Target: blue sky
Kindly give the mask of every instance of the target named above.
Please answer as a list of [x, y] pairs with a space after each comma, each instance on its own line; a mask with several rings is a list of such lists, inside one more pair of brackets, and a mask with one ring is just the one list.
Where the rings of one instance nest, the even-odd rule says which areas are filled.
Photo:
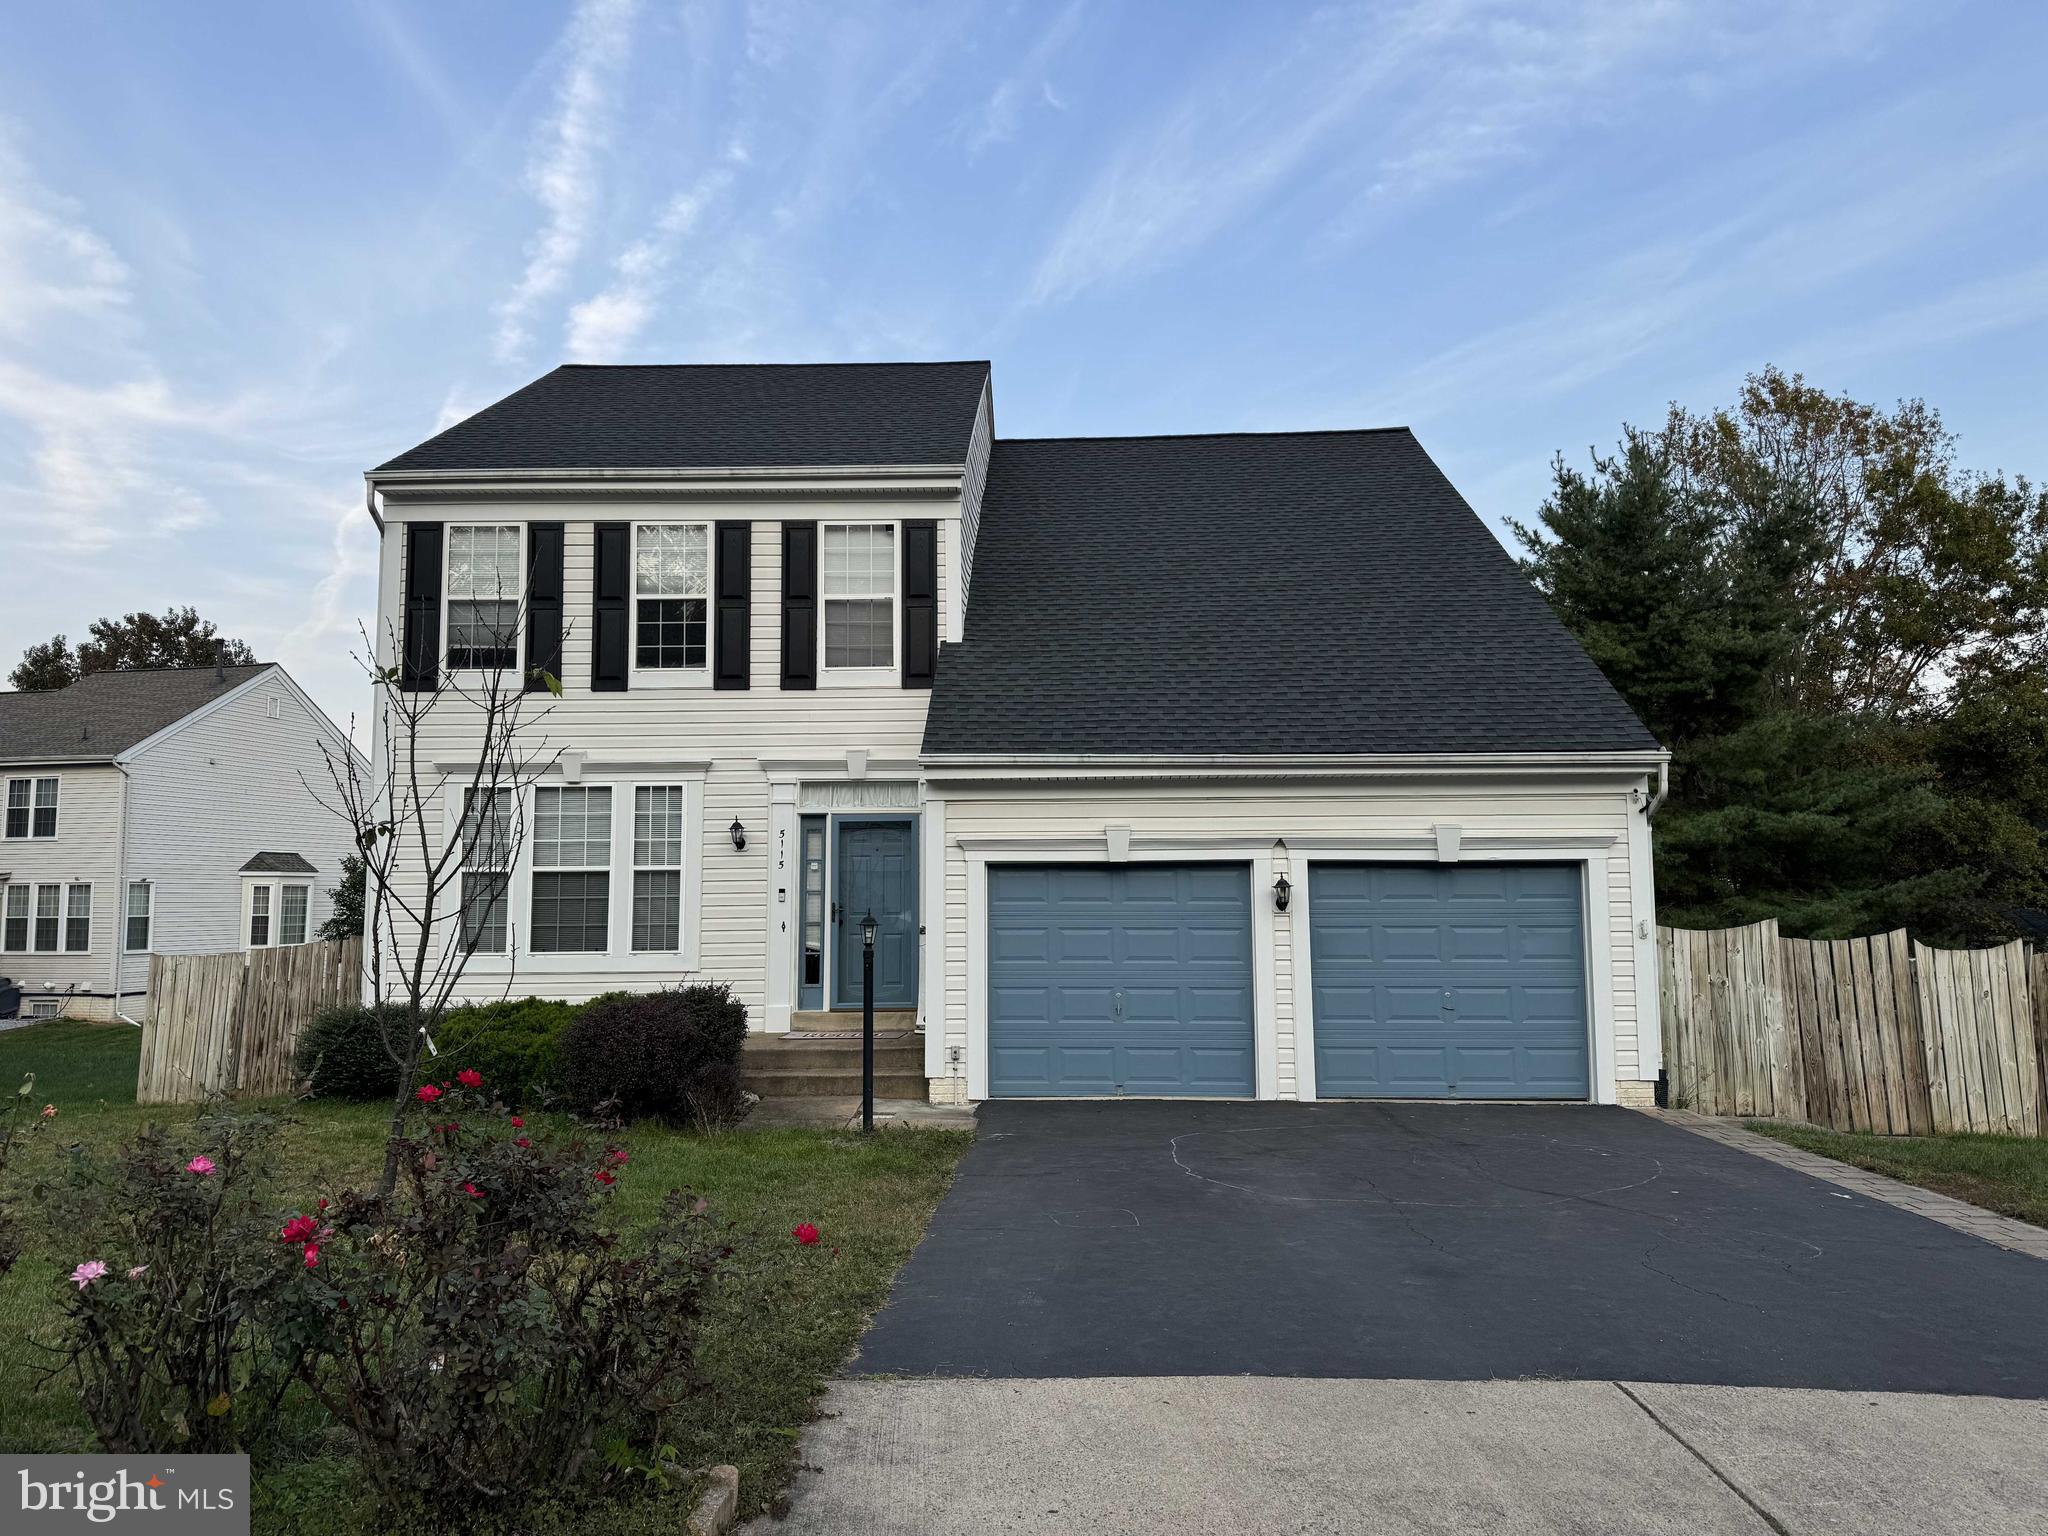
[[660, 0], [127, 4], [0, 5], [0, 657], [104, 613], [189, 602], [279, 660], [342, 720], [363, 700], [347, 655], [374, 599], [360, 472], [559, 362], [991, 357], [999, 434], [1017, 436], [1410, 424], [1489, 522], [1534, 513], [1556, 450], [1578, 457], [1676, 399], [1706, 408], [1769, 362], [1870, 400], [1922, 394], [1945, 413], [1971, 466], [2048, 475], [2048, 6], [1651, 0], [1333, 5], [700, 3]]

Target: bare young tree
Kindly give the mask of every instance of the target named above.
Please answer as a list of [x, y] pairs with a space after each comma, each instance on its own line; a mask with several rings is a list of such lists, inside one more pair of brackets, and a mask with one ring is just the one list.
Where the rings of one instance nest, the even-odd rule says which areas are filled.
[[[396, 1076], [381, 1189], [388, 1194], [395, 1185], [405, 1113], [417, 1087], [423, 1058], [436, 1054], [435, 1036], [473, 957], [481, 951], [506, 957], [505, 991], [509, 994], [517, 959], [508, 909], [510, 875], [526, 837], [528, 792], [560, 755], [537, 730], [551, 709], [529, 707], [537, 697], [560, 697], [560, 681], [543, 669], [532, 672], [533, 690], [514, 664], [523, 604], [489, 602], [489, 622], [451, 635], [430, 676], [408, 676], [403, 659], [385, 664], [367, 630], [360, 660], [374, 687], [376, 731], [369, 765], [348, 751], [326, 753], [330, 787], [314, 797], [350, 825], [364, 869], [363, 932], [371, 1014]], [[402, 640], [387, 627], [388, 655], [403, 658]], [[454, 837], [447, 835], [449, 797], [460, 810]]]

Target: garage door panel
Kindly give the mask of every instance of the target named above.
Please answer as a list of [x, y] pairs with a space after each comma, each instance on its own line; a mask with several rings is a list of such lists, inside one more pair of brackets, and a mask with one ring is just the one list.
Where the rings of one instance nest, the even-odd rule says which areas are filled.
[[[1249, 874], [1244, 865], [993, 866], [989, 872], [989, 1090], [995, 1096], [1104, 1094], [1249, 1096], [1254, 1090]], [[1013, 942], [1013, 935], [1035, 931], [1048, 935], [1044, 943]]]
[[1319, 1096], [1586, 1097], [1590, 1080], [1579, 869], [1570, 865], [1316, 865], [1311, 867], [1309, 903], [1317, 1090]]

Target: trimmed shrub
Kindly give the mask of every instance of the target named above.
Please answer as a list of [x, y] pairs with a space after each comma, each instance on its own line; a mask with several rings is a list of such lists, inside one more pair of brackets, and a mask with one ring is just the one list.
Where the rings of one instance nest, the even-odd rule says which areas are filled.
[[389, 1098], [396, 1090], [397, 1068], [385, 1049], [374, 1012], [357, 1004], [328, 1008], [315, 1016], [296, 1045], [294, 1063], [298, 1077], [307, 1083], [312, 1097], [369, 1100]]
[[468, 1068], [477, 1070], [505, 1102], [514, 1106], [560, 1088], [560, 1044], [565, 1031], [581, 1010], [578, 1005], [533, 997], [463, 1007], [449, 1012], [435, 1038], [441, 1052], [429, 1069], [437, 1074]]
[[725, 983], [702, 983], [648, 994], [605, 994], [586, 1004], [564, 1034], [561, 1047], [563, 1087], [578, 1106], [626, 1117], [654, 1116], [710, 1128], [734, 1123], [745, 1113], [746, 1099], [740, 1085], [739, 1061], [747, 1030], [747, 1011]]

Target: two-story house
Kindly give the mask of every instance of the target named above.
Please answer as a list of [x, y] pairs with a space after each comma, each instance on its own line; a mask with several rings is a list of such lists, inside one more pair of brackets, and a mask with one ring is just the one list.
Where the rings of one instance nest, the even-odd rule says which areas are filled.
[[[531, 726], [562, 756], [519, 809], [529, 832], [507, 879], [479, 871], [466, 918], [480, 942], [465, 985], [561, 997], [704, 977], [732, 982], [760, 1031], [857, 1017], [865, 916], [874, 915], [876, 1005], [916, 1022], [932, 1098], [954, 1102], [1010, 1095], [1425, 1096], [1646, 1101], [1659, 1068], [1649, 827], [1667, 759], [1407, 430], [999, 441], [985, 362], [895, 365], [562, 367], [367, 475], [382, 536], [379, 629], [409, 688], [487, 664], [560, 676]], [[434, 713], [424, 755], [451, 777], [476, 760], [473, 731], [458, 710]]]
[[314, 793], [328, 784], [327, 755], [351, 752], [347, 739], [280, 667], [263, 665], [98, 672], [59, 690], [0, 693], [0, 784], [6, 799], [0, 834], [0, 974], [20, 987], [23, 1016], [146, 1017], [150, 953], [216, 952], [305, 942], [325, 919], [352, 840], [347, 824], [319, 806]]

